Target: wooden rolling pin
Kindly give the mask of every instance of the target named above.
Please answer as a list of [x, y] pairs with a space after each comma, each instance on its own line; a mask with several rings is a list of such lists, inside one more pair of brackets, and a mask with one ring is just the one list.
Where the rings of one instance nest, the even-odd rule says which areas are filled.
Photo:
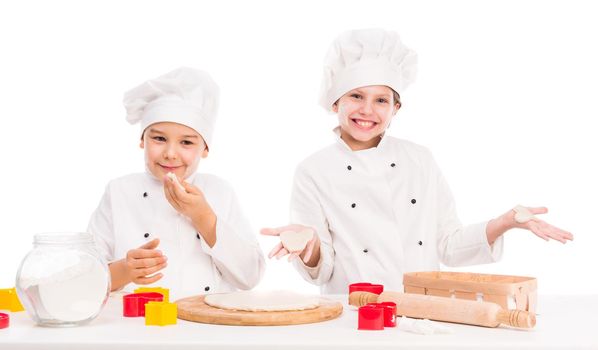
[[416, 318], [489, 327], [496, 327], [502, 324], [520, 328], [531, 328], [535, 326], [536, 322], [535, 314], [520, 310], [504, 310], [497, 304], [488, 302], [415, 294], [386, 291], [379, 295], [367, 292], [352, 292], [349, 297], [349, 304], [359, 307], [369, 303], [384, 302], [394, 302], [397, 306], [397, 315]]

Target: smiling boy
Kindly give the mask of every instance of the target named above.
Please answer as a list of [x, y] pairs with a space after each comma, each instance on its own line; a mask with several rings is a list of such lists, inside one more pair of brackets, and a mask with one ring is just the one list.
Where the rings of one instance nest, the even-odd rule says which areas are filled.
[[263, 276], [265, 263], [257, 240], [241, 210], [233, 189], [223, 180], [213, 175], [196, 173], [200, 160], [208, 156], [211, 145], [218, 103], [218, 88], [207, 73], [189, 68], [182, 68], [148, 81], [126, 93], [123, 100], [130, 124], [141, 123], [141, 147], [144, 151], [146, 173], [131, 174], [109, 182], [99, 206], [92, 216], [88, 230], [94, 237], [109, 265], [113, 291], [125, 287], [131, 283], [149, 285], [159, 282], [160, 286], [169, 288], [172, 298], [201, 294], [253, 288]]

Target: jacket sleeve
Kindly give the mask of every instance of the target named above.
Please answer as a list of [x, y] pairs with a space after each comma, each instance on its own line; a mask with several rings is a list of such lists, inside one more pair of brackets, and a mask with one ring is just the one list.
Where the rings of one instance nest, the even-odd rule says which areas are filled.
[[486, 231], [487, 221], [479, 223], [463, 226], [457, 216], [456, 205], [448, 184], [431, 156], [430, 155], [432, 171], [432, 181], [436, 181], [437, 190], [438, 244], [437, 248], [440, 260], [444, 265], [453, 267], [489, 263], [495, 262], [501, 259], [503, 248], [503, 236], [500, 237], [490, 246], [487, 240]]
[[324, 213], [319, 196], [320, 192], [314, 180], [308, 173], [304, 167], [300, 165], [297, 169], [294, 178], [290, 209], [290, 223], [303, 225], [313, 228], [319, 237], [321, 243], [320, 248], [320, 259], [315, 267], [306, 266], [300, 258], [293, 259], [293, 265], [304, 279], [309, 282], [316, 285], [322, 285], [327, 283], [330, 279], [333, 272], [335, 253], [332, 244], [332, 240], [327, 219]]
[[250, 289], [256, 286], [263, 276], [265, 269], [265, 262], [263, 254], [256, 237], [252, 230], [248, 221], [243, 214], [237, 198], [233, 190], [228, 188], [229, 207], [226, 212], [216, 213], [217, 217], [216, 228], [216, 242], [212, 248], [202, 238], [201, 243], [202, 250], [212, 257], [214, 263], [224, 279], [239, 289]]
[[92, 215], [86, 231], [91, 234], [102, 257], [109, 263], [114, 260], [114, 231], [112, 215], [112, 209], [110, 191], [110, 184], [105, 188], [105, 192], [97, 208]]

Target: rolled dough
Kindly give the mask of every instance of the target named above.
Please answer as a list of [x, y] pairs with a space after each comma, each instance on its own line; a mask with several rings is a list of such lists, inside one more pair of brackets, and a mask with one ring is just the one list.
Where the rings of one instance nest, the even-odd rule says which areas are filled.
[[230, 310], [253, 311], [281, 311], [304, 310], [313, 309], [319, 307], [319, 298], [315, 296], [304, 295], [288, 291], [237, 291], [237, 292], [213, 294], [207, 295], [204, 300], [205, 303], [213, 307]]

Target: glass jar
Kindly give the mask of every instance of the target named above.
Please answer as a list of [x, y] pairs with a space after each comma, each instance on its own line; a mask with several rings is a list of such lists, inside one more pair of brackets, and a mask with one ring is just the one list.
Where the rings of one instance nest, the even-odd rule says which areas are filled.
[[36, 323], [42, 326], [64, 327], [81, 325], [91, 321], [98, 315], [105, 304], [110, 291], [110, 273], [106, 263], [97, 250], [92, 236], [87, 233], [44, 233], [34, 235], [34, 248], [24, 258], [17, 273], [16, 284], [17, 293], [26, 310]]

